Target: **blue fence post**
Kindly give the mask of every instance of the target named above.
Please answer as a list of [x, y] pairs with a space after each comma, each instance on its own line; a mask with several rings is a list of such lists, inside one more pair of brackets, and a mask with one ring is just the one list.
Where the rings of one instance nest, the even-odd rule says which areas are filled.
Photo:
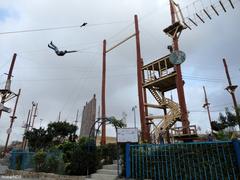
[[240, 141], [236, 140], [233, 140], [232, 142], [233, 144], [237, 159], [238, 167], [240, 170]]
[[130, 178], [131, 174], [130, 159], [130, 145], [131, 144], [127, 143], [125, 148], [126, 148], [125, 154], [125, 158], [126, 172], [126, 178]]

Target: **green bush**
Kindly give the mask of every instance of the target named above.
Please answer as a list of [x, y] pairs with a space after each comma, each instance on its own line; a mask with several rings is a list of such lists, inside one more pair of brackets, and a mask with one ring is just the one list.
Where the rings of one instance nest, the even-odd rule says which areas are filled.
[[65, 142], [59, 145], [58, 144], [58, 149], [62, 151], [63, 153], [63, 159], [65, 163], [69, 163], [71, 158], [72, 150], [73, 152], [74, 147], [76, 144], [75, 142], [65, 141]]
[[47, 155], [46, 151], [45, 153], [42, 149], [38, 151], [37, 151], [33, 158], [34, 160], [35, 170], [38, 172], [43, 171], [43, 173], [46, 169], [45, 164], [46, 166], [45, 162]]
[[98, 164], [97, 157], [97, 153], [95, 144], [91, 141], [86, 138], [81, 138], [78, 143], [74, 143], [72, 147], [69, 143], [65, 145], [72, 148], [71, 152], [70, 150], [64, 152], [66, 153], [65, 156], [64, 161], [66, 165], [66, 169], [65, 170], [67, 174], [72, 175], [84, 175], [91, 174], [95, 172]]
[[45, 152], [42, 150], [40, 150], [34, 155], [33, 160], [34, 158], [35, 170], [38, 172], [44, 172], [51, 173], [64, 174], [64, 165], [65, 167], [63, 160], [63, 153], [54, 147], [55, 148], [50, 149], [49, 152]]
[[103, 160], [104, 160], [103, 164], [112, 164], [114, 159], [115, 161], [117, 158], [117, 145], [113, 143], [109, 143], [109, 144], [99, 146], [98, 149], [98, 159]]
[[[77, 175], [85, 175], [95, 173], [99, 163], [97, 156], [97, 151], [95, 143], [91, 140], [89, 140], [86, 138], [82, 138], [77, 142], [71, 142], [67, 141], [59, 145], [55, 146], [52, 147], [48, 152], [44, 152], [43, 150], [38, 151], [34, 156], [34, 162], [36, 171], [48, 172], [60, 174]], [[108, 148], [111, 149], [115, 149], [113, 148]]]
[[58, 148], [54, 146], [54, 147], [51, 148], [48, 152], [46, 159], [46, 172], [48, 172], [60, 174], [64, 174], [65, 172], [65, 165], [63, 159], [63, 155], [62, 151], [58, 149]]

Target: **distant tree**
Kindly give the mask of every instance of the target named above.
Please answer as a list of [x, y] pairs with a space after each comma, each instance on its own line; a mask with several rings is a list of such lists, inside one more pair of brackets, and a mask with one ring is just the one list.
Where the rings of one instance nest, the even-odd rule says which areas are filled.
[[61, 121], [59, 122], [53, 122], [48, 124], [48, 126], [47, 130], [48, 134], [50, 134], [54, 137], [54, 141], [57, 143], [61, 143], [65, 140], [71, 136], [71, 137], [75, 137], [74, 136], [77, 130], [77, 126], [76, 126], [65, 121], [61, 122]]
[[117, 128], [121, 128], [126, 127], [126, 124], [122, 121], [124, 120], [118, 120], [113, 116], [109, 118], [108, 119], [109, 123], [115, 127]]
[[225, 115], [224, 115], [221, 113], [219, 113], [219, 116], [217, 121], [212, 121], [211, 125], [213, 130], [218, 131], [224, 130], [224, 129], [229, 127], [233, 127], [237, 125], [238, 125], [239, 120], [238, 119], [236, 115], [227, 108], [225, 110]]
[[47, 131], [40, 127], [39, 129], [33, 128], [32, 131], [27, 131], [25, 134], [25, 136], [28, 141], [28, 146], [29, 144], [30, 149], [34, 150], [34, 151], [38, 149], [45, 148], [49, 147], [52, 143], [53, 137], [52, 135], [47, 133]]
[[48, 126], [47, 130], [44, 129], [40, 127], [39, 129], [34, 128], [30, 131], [25, 132], [25, 136], [28, 141], [29, 146], [32, 150], [36, 151], [35, 150], [43, 148], [44, 149], [49, 147], [54, 144], [55, 145], [59, 144], [65, 141], [66, 140], [72, 140], [73, 142], [73, 139], [77, 130], [77, 126], [71, 124], [65, 121], [63, 122], [57, 122], [49, 123]]
[[228, 127], [233, 127], [237, 125], [238, 125], [239, 119], [237, 118], [240, 118], [236, 116], [235, 113], [230, 112], [228, 108], [226, 108], [226, 115], [227, 119]]
[[224, 124], [217, 121], [212, 121], [211, 124], [213, 130], [216, 131], [220, 131], [226, 128], [227, 126]]

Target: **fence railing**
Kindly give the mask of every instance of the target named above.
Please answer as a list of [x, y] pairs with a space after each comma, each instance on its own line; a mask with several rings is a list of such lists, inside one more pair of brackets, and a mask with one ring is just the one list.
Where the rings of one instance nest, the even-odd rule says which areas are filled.
[[10, 157], [10, 163], [9, 168], [12, 169], [18, 170], [22, 170], [30, 168], [33, 168], [33, 155], [36, 153], [32, 152], [24, 151], [19, 151], [13, 150], [12, 152], [11, 150]]
[[127, 178], [142, 179], [185, 179], [183, 180], [202, 179], [206, 180], [209, 179], [222, 179], [237, 180], [240, 175], [239, 171], [240, 167], [240, 141], [228, 141], [224, 142], [209, 142], [187, 143], [183, 143], [167, 145], [146, 144], [138, 145], [134, 145], [126, 144], [126, 174]]

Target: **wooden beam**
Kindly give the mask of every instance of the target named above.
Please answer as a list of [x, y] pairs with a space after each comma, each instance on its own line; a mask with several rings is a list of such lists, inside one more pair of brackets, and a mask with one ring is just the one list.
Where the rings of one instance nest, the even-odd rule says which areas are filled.
[[110, 52], [110, 51], [119, 46], [130, 39], [136, 35], [136, 33], [135, 33], [131, 35], [122, 41], [118, 43], [112, 47], [107, 50], [106, 49], [106, 53]]
[[185, 21], [183, 23], [188, 29], [193, 30], [190, 28], [191, 27], [187, 25]]
[[206, 22], [196, 13], [196, 16], [204, 23]]
[[226, 10], [224, 6], [220, 0], [219, 2], [221, 6], [224, 11], [225, 13], [226, 11]]
[[146, 116], [146, 119], [163, 119], [165, 117], [163, 116], [157, 116], [149, 115], [151, 116]]
[[144, 104], [144, 105], [151, 108], [158, 108], [162, 109], [163, 107], [159, 105], [153, 104], [149, 104], [148, 103]]
[[231, 0], [229, 0], [229, 2], [232, 8], [234, 9], [235, 8]]
[[207, 15], [210, 20], [212, 19], [208, 12], [204, 9], [203, 10], [206, 15]]
[[191, 18], [187, 18], [196, 26], [198, 26]]
[[218, 17], [219, 15], [219, 14], [213, 5], [211, 5], [211, 7], [217, 15]]

